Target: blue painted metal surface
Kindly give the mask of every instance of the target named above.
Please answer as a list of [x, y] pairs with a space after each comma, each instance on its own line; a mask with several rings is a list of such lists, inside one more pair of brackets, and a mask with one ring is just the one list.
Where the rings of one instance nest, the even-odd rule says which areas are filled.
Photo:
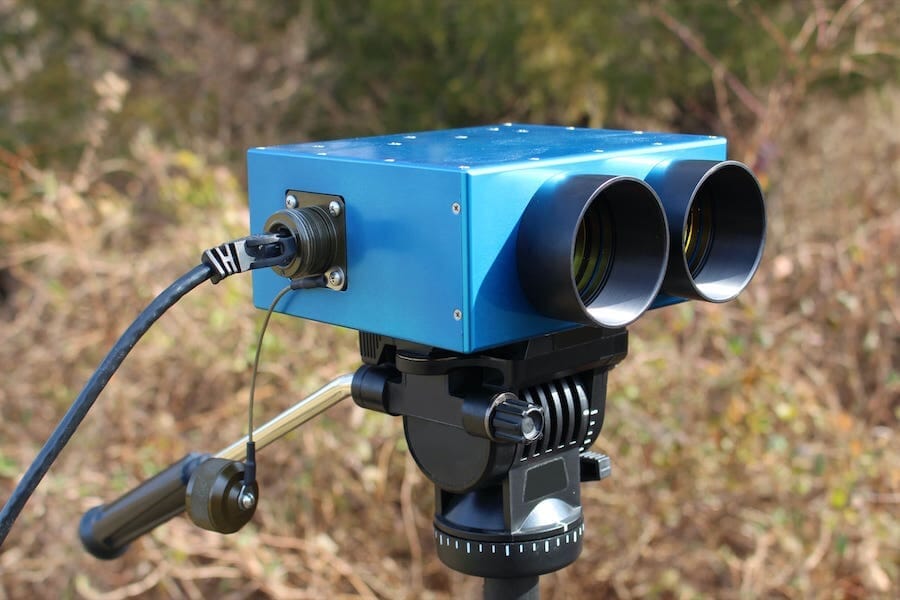
[[[287, 296], [278, 307], [279, 312], [463, 352], [470, 352], [573, 327], [571, 323], [549, 319], [536, 313], [524, 296], [517, 279], [515, 248], [518, 222], [531, 197], [546, 180], [561, 173], [589, 173], [644, 178], [654, 166], [676, 159], [725, 160], [727, 143], [722, 137], [511, 124], [499, 125], [250, 149], [248, 156], [251, 231], [260, 232], [269, 215], [283, 207], [286, 190], [338, 195], [346, 202], [348, 285], [346, 291], [306, 290]], [[254, 272], [254, 303], [264, 309], [287, 281], [269, 270]], [[660, 296], [653, 306], [669, 305], [682, 299]]]

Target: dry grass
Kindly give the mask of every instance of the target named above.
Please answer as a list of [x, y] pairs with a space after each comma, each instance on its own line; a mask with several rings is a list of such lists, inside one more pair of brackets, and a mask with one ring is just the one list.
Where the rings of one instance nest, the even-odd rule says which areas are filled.
[[[645, 316], [633, 330], [631, 356], [612, 374], [605, 432], [597, 445], [615, 460], [614, 478], [583, 488], [588, 534], [584, 555], [573, 567], [544, 578], [544, 598], [590, 597], [845, 598], [896, 597], [900, 572], [900, 448], [897, 431], [900, 390], [900, 91], [888, 89], [848, 101], [809, 98], [790, 127], [773, 140], [779, 158], [767, 171], [771, 225], [766, 260], [742, 299], [725, 306], [681, 305]], [[100, 563], [82, 552], [74, 532], [82, 511], [127, 489], [190, 450], [215, 450], [242, 434], [250, 362], [258, 316], [251, 307], [246, 278], [198, 289], [162, 319], [135, 350], [32, 499], [0, 555], [0, 597], [173, 598], [473, 597], [479, 582], [449, 572], [435, 559], [430, 532], [431, 490], [405, 452], [398, 422], [346, 404], [261, 454], [262, 504], [252, 525], [232, 537], [209, 534], [178, 518], [137, 543], [118, 562]], [[14, 156], [2, 155], [0, 230], [0, 356], [6, 373], [0, 391], [0, 493], [4, 498], [117, 334], [162, 286], [196, 262], [198, 250], [245, 232], [245, 201], [234, 176], [192, 154], [166, 150], [141, 134], [128, 157], [104, 162], [98, 137], [88, 148], [76, 174], [35, 170]], [[282, 317], [274, 319], [263, 360], [258, 419], [267, 418], [332, 377], [356, 366], [354, 334]]]

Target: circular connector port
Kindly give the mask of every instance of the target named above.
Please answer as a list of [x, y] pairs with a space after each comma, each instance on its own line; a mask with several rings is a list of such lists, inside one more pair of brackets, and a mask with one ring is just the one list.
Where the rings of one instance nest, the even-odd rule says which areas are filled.
[[282, 267], [272, 267], [275, 272], [287, 278], [297, 278], [323, 274], [334, 264], [337, 250], [337, 232], [326, 208], [318, 206], [296, 209], [286, 209], [280, 210], [270, 216], [265, 225], [265, 232], [289, 235], [293, 237], [296, 243], [297, 251], [296, 255], [290, 263]]
[[633, 178], [598, 175], [560, 175], [545, 183], [531, 200], [521, 219], [517, 241], [517, 253], [519, 280], [531, 304], [543, 315], [561, 320], [595, 326], [622, 327], [637, 319], [652, 303], [662, 282], [668, 253], [668, 232], [664, 212], [655, 192], [641, 181]]

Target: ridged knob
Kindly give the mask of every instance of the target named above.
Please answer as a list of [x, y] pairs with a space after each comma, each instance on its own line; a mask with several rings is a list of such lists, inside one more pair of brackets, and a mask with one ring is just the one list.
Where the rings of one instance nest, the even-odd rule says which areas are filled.
[[600, 481], [610, 476], [612, 472], [611, 460], [609, 456], [596, 452], [588, 451], [580, 454], [580, 478], [581, 482], [596, 481]]
[[259, 489], [255, 480], [249, 487], [244, 485], [244, 472], [246, 467], [243, 462], [216, 458], [210, 458], [199, 465], [191, 476], [187, 486], [185, 495], [186, 509], [189, 517], [198, 527], [224, 534], [236, 532], [249, 522], [255, 513], [259, 496]]
[[544, 422], [542, 409], [538, 405], [523, 400], [510, 393], [504, 393], [497, 397], [491, 409], [488, 421], [490, 425], [491, 438], [497, 441], [502, 441], [514, 443], [532, 443], [542, 436]]

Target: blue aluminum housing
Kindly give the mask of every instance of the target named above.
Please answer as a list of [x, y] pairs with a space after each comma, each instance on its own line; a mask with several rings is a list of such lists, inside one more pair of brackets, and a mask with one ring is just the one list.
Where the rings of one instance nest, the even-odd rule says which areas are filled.
[[[248, 151], [248, 171], [251, 231], [261, 232], [269, 215], [283, 208], [287, 190], [342, 196], [345, 203], [347, 242], [347, 287], [343, 292], [326, 289], [303, 290], [286, 296], [277, 307], [278, 312], [466, 353], [572, 328], [577, 325], [539, 315], [526, 299], [518, 281], [515, 248], [519, 221], [531, 197], [545, 181], [561, 173], [619, 175], [644, 179], [653, 167], [677, 159], [725, 160], [727, 143], [723, 137], [514, 124], [509, 124], [257, 148]], [[268, 270], [254, 271], [254, 303], [265, 309], [288, 280]], [[683, 300], [661, 295], [653, 304], [654, 308]]]

